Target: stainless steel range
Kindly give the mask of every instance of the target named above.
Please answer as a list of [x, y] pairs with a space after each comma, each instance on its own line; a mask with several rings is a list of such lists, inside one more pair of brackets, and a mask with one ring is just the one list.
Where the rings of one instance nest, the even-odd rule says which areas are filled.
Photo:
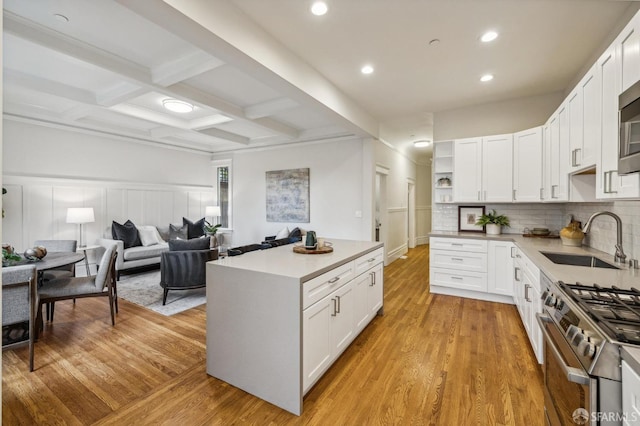
[[620, 425], [622, 419], [621, 358], [620, 345], [640, 345], [640, 292], [634, 288], [624, 289], [613, 286], [608, 287], [576, 283], [552, 282], [541, 273], [544, 305], [544, 314], [538, 314], [538, 320], [545, 339], [544, 359], [545, 391], [545, 412], [548, 425], [562, 425], [588, 424], [595, 425]]

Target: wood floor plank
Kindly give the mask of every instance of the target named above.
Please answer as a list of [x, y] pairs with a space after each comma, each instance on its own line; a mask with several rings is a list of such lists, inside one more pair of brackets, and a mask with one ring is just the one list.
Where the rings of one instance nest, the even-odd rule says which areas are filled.
[[3, 385], [2, 420], [4, 424], [76, 424], [197, 425], [201, 424], [280, 425], [374, 424], [387, 425], [543, 425], [542, 377], [515, 306], [429, 294], [428, 271], [428, 246], [420, 246], [384, 269], [385, 285], [384, 316], [376, 317], [305, 397], [303, 416], [297, 417], [206, 374], [206, 308], [202, 305], [168, 318], [121, 299], [115, 327], [111, 326], [108, 308], [103, 300], [82, 299], [76, 302], [56, 304], [55, 322], [47, 324], [40, 339], [36, 344], [35, 372], [29, 374], [26, 347], [3, 352]]

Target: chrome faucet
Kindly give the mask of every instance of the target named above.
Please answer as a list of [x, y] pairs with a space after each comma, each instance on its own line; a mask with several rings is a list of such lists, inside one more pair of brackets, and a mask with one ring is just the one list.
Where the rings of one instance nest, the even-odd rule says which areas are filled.
[[615, 250], [614, 261], [617, 263], [625, 263], [626, 259], [626, 256], [623, 249], [622, 240], [622, 223], [620, 217], [614, 213], [607, 211], [601, 211], [593, 214], [587, 221], [583, 228], [583, 232], [586, 234], [589, 230], [594, 219], [598, 216], [602, 215], [606, 215], [610, 216], [615, 219], [617, 228], [617, 242], [615, 246]]

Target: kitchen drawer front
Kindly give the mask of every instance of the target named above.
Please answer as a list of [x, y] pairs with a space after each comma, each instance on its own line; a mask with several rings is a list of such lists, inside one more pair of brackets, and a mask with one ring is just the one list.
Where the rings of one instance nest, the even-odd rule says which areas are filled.
[[488, 288], [487, 281], [487, 274], [485, 273], [470, 272], [446, 269], [432, 268], [431, 271], [430, 284], [436, 286], [440, 286], [468, 290], [475, 291], [486, 292]]
[[453, 238], [431, 237], [430, 240], [430, 248], [440, 250], [451, 250], [471, 252], [486, 253], [488, 245], [486, 240], [464, 239]]
[[355, 260], [355, 275], [357, 276], [375, 266], [378, 264], [383, 262], [384, 249], [381, 247]]
[[432, 249], [430, 256], [430, 267], [479, 272], [487, 272], [487, 253], [479, 253], [459, 251], [435, 250]]
[[354, 262], [352, 261], [338, 267], [321, 275], [303, 283], [302, 285], [303, 299], [303, 309], [305, 309], [340, 287], [346, 284], [355, 277], [354, 269]]

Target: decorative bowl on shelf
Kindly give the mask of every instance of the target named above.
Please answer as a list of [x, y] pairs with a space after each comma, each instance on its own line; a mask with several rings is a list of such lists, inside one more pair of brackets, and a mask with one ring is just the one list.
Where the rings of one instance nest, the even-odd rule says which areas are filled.
[[451, 185], [451, 179], [447, 177], [443, 177], [439, 179], [438, 179], [437, 183], [439, 187], [450, 187]]

